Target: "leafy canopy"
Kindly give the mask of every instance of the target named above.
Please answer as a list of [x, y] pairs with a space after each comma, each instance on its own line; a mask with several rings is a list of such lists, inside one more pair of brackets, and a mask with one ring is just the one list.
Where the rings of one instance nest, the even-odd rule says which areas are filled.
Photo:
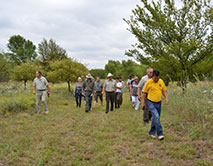
[[212, 33], [213, 26], [212, 22], [213, 20], [213, 10], [210, 4], [210, 0], [181, 0], [182, 4], [180, 8], [176, 7], [175, 0], [163, 0], [153, 1], [150, 3], [146, 0], [141, 0], [142, 5], [139, 5], [132, 11], [133, 13], [129, 20], [124, 19], [129, 26], [129, 31], [135, 36], [138, 41], [137, 43], [133, 45], [133, 49], [126, 50], [126, 55], [130, 56], [135, 58], [143, 64], [150, 65], [158, 69], [167, 77], [180, 82], [181, 86], [185, 88], [187, 83], [187, 78], [192, 79], [196, 72], [193, 68], [199, 63], [213, 56], [213, 31]]
[[9, 40], [9, 44], [8, 42], [7, 46], [9, 49], [10, 53], [8, 53], [10, 61], [11, 62], [17, 65], [20, 65], [22, 63], [35, 60], [37, 56], [36, 50], [36, 46], [34, 45], [32, 41], [28, 40], [27, 40], [23, 37], [19, 35], [13, 35]]

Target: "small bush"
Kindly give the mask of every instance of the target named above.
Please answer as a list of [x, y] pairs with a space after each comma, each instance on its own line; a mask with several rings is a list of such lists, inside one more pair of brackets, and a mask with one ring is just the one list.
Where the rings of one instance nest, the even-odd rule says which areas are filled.
[[1, 113], [5, 114], [8, 113], [15, 113], [27, 110], [28, 109], [35, 106], [34, 101], [29, 99], [29, 98], [24, 97], [26, 98], [20, 96], [20, 97], [6, 99], [2, 102], [0, 103], [0, 107]]

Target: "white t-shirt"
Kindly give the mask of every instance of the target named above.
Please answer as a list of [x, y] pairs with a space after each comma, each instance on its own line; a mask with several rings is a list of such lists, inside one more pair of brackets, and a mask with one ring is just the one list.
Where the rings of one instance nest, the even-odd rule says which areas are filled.
[[141, 92], [143, 90], [146, 83], [150, 78], [149, 79], [148, 75], [146, 75], [142, 77], [139, 83], [138, 87], [141, 88]]
[[[116, 87], [122, 87], [122, 83], [121, 82], [117, 82], [119, 83], [116, 83]], [[121, 89], [117, 88], [116, 92], [120, 92], [121, 93], [122, 92]]]

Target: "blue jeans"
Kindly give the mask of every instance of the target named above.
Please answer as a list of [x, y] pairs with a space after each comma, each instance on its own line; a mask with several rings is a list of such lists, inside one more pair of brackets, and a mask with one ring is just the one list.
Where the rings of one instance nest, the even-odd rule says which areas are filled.
[[150, 135], [155, 135], [156, 131], [158, 136], [162, 136], [163, 134], [163, 130], [160, 122], [161, 106], [161, 102], [153, 102], [149, 100], [147, 100], [147, 103], [148, 107], [152, 114], [152, 121], [151, 128], [149, 132]]
[[76, 105], [77, 107], [81, 107], [82, 95], [82, 93], [81, 92], [77, 92], [75, 93]]

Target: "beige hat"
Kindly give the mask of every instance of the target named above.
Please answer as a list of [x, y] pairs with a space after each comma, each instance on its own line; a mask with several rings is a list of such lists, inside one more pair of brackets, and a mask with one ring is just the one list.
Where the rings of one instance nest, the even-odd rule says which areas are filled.
[[110, 77], [114, 76], [110, 73], [108, 73], [107, 78]]
[[82, 80], [82, 78], [80, 77], [78, 77], [78, 80]]
[[92, 79], [93, 78], [91, 74], [90, 73], [86, 76], [87, 80], [88, 78]]

